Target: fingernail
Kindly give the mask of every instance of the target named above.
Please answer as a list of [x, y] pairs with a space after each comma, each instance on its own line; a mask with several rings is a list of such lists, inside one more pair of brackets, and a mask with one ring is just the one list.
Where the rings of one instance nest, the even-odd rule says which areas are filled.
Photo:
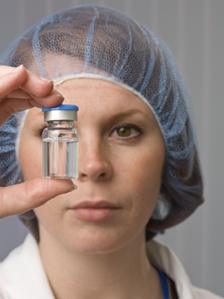
[[79, 189], [78, 188], [78, 186], [73, 183], [73, 190]]
[[17, 65], [17, 69], [20, 69], [24, 67], [24, 65], [22, 64], [18, 66]]
[[71, 185], [71, 190], [75, 190], [79, 188], [78, 187], [75, 183], [75, 180], [74, 179], [70, 179]]
[[63, 95], [62, 94], [53, 92], [52, 97], [53, 95], [54, 99], [56, 98], [57, 99], [61, 99], [59, 100], [64, 99]]
[[52, 80], [42, 77], [40, 77], [41, 80], [45, 82], [50, 82], [48, 83], [52, 82]]
[[22, 64], [18, 66], [12, 71], [15, 72], [19, 71], [24, 68], [23, 64]]
[[58, 92], [55, 88], [52, 93], [56, 95], [61, 95], [62, 97], [62, 95], [59, 91]]
[[72, 184], [68, 190], [69, 191], [64, 192], [67, 193], [71, 192], [77, 189], [79, 188], [73, 183]]

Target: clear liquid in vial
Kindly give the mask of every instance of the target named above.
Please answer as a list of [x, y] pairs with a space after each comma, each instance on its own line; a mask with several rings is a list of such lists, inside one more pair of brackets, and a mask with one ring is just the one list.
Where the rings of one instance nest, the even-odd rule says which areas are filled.
[[63, 179], [70, 178], [77, 179], [78, 169], [77, 165], [78, 159], [78, 142], [73, 140], [53, 140], [47, 138], [43, 140], [43, 168], [44, 176], [46, 177]]

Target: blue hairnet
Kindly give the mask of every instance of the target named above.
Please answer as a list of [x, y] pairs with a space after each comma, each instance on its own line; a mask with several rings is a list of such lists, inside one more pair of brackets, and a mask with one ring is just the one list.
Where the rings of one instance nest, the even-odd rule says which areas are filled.
[[[149, 232], [165, 229], [182, 221], [194, 211], [203, 201], [203, 192], [201, 172], [189, 108], [189, 98], [171, 53], [165, 44], [149, 30], [128, 17], [107, 7], [89, 4], [71, 8], [44, 19], [38, 24], [27, 31], [14, 42], [1, 57], [1, 63], [13, 66], [22, 64], [32, 71], [43, 77], [55, 80], [62, 77], [71, 76], [90, 76], [110, 80], [127, 88], [139, 96], [148, 106], [152, 111], [162, 132], [166, 148], [166, 157], [160, 195], [160, 204], [148, 225]], [[7, 185], [17, 182], [19, 177], [19, 168], [15, 152], [15, 141], [18, 131], [20, 121], [17, 116], [13, 116], [0, 130], [0, 185]], [[167, 212], [163, 213], [165, 207]]]

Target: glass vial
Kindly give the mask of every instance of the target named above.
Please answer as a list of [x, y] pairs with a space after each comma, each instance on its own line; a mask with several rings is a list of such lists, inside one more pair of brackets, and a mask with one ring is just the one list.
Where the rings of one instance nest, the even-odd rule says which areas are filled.
[[77, 120], [77, 116], [78, 106], [74, 105], [61, 105], [53, 107], [45, 107], [41, 109], [44, 113], [44, 119], [48, 126], [44, 129], [42, 134], [43, 150], [43, 177], [62, 179], [77, 179], [78, 169], [77, 165], [78, 163], [78, 140], [77, 131], [74, 125]]

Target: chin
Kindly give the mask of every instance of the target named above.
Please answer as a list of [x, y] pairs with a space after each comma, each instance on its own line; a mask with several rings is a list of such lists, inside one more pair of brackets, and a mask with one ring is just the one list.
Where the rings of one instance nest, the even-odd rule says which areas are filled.
[[141, 243], [141, 239], [144, 243], [144, 231], [140, 232], [135, 231], [135, 232], [127, 230], [117, 230], [113, 228], [110, 230], [105, 228], [101, 230], [97, 229], [87, 230], [86, 231], [82, 230], [73, 234], [73, 236], [67, 239], [67, 244], [69, 247], [69, 251], [81, 253], [92, 254], [109, 254], [114, 253], [125, 250], [130, 250], [131, 247]]
[[128, 244], [127, 235], [125, 239], [125, 235], [120, 232], [119, 234], [117, 231], [109, 232], [105, 229], [104, 231], [100, 231], [100, 232], [95, 230], [95, 233], [93, 230], [78, 232], [74, 233], [73, 236], [68, 239], [66, 243], [69, 248], [70, 251], [89, 254], [103, 254], [110, 253], [118, 251], [125, 246], [126, 242]]

